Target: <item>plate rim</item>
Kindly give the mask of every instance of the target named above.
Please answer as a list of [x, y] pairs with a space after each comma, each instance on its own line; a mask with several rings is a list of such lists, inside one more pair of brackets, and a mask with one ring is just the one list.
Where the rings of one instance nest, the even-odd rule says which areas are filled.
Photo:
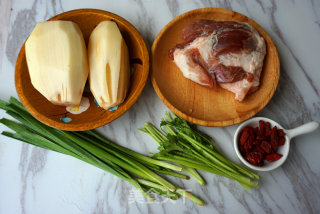
[[143, 38], [137, 29], [128, 21], [120, 16], [110, 12], [98, 9], [85, 8], [81, 9], [77, 9], [64, 12], [56, 15], [48, 19], [47, 21], [59, 20], [66, 15], [81, 13], [89, 13], [98, 14], [114, 18], [117, 22], [121, 22], [131, 30], [137, 37], [137, 41], [142, 50], [142, 54], [143, 68], [142, 75], [136, 90], [132, 96], [135, 98], [130, 99], [126, 106], [123, 110], [120, 115], [111, 118], [109, 117], [105, 117], [101, 118], [101, 120], [82, 123], [77, 124], [58, 122], [52, 119], [41, 114], [37, 109], [30, 105], [28, 100], [23, 91], [21, 86], [17, 87], [22, 84], [22, 79], [19, 77], [21, 72], [21, 62], [25, 54], [25, 43], [27, 39], [24, 42], [18, 54], [15, 66], [15, 72], [14, 76], [15, 80], [15, 86], [18, 96], [22, 103], [30, 114], [42, 123], [54, 128], [69, 131], [81, 131], [94, 129], [105, 125], [117, 119], [126, 113], [136, 102], [141, 95], [143, 90], [145, 87], [149, 74], [150, 65], [149, 60], [150, 60], [148, 50], [145, 42]]
[[[151, 77], [150, 77], [153, 87], [161, 101], [175, 114], [183, 119], [195, 124], [203, 126], [214, 127], [222, 127], [234, 125], [242, 122], [249, 119], [254, 116], [259, 112], [269, 103], [275, 92], [277, 88], [279, 82], [280, 74], [280, 62], [278, 53], [277, 48], [274, 43], [269, 34], [257, 23], [253, 20], [246, 16], [240, 13], [230, 10], [222, 8], [201, 8], [199, 9], [191, 10], [176, 17], [163, 27], [156, 37], [152, 45], [151, 50]], [[156, 49], [161, 38], [168, 28], [180, 20], [194, 13], [205, 13], [210, 12], [229, 13], [232, 17], [239, 16], [244, 18], [246, 23], [250, 22], [254, 24], [257, 29], [259, 33], [263, 32], [265, 36], [263, 36], [265, 40], [268, 39], [272, 47], [276, 51], [274, 52], [277, 65], [276, 71], [276, 75], [274, 83], [273, 83], [271, 92], [265, 101], [261, 103], [260, 107], [255, 109], [248, 112], [245, 116], [233, 118], [229, 120], [219, 121], [205, 120], [193, 117], [181, 111], [168, 101], [161, 91], [156, 81], [154, 73], [154, 62], [153, 64], [154, 57], [154, 53]]]

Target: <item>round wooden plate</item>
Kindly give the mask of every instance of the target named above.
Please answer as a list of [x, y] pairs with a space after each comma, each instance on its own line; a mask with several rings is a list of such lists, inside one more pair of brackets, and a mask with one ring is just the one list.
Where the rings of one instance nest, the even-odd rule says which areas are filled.
[[[156, 38], [152, 46], [152, 69], [151, 78], [154, 89], [163, 103], [177, 115], [188, 121], [199, 125], [208, 126], [227, 126], [239, 123], [253, 116], [263, 108], [269, 102], [277, 87], [280, 73], [280, 65], [277, 50], [269, 35], [255, 22], [242, 14], [229, 10], [217, 8], [206, 8], [190, 11], [174, 19], [163, 28]], [[219, 21], [235, 21], [248, 23], [257, 29], [260, 35], [264, 37], [267, 48], [267, 54], [265, 58], [259, 89], [255, 92], [247, 96], [244, 101], [239, 102], [234, 99], [234, 94], [226, 90], [219, 87], [217, 91], [204, 87], [184, 77], [176, 65], [168, 58], [168, 51], [177, 44], [183, 42], [181, 37], [182, 29], [192, 22], [199, 19], [209, 19]]]
[[149, 55], [144, 40], [136, 29], [127, 21], [121, 17], [109, 12], [93, 9], [78, 9], [60, 14], [48, 20], [67, 20], [75, 22], [80, 28], [83, 34], [86, 44], [92, 31], [101, 21], [112, 20], [116, 22], [128, 47], [129, 51], [131, 68], [133, 70], [130, 81], [130, 87], [125, 101], [114, 111], [105, 110], [97, 106], [91, 93], [87, 92], [83, 96], [88, 97], [90, 102], [90, 106], [88, 110], [80, 114], [72, 114], [66, 111], [66, 107], [53, 105], [34, 88], [31, 83], [25, 56], [25, 47], [23, 44], [18, 56], [15, 69], [15, 84], [18, 95], [22, 103], [31, 114], [40, 121], [45, 124], [55, 128], [71, 131], [76, 131], [93, 129], [104, 125], [116, 119], [126, 112], [136, 102], [144, 87], [148, 76], [149, 68]]

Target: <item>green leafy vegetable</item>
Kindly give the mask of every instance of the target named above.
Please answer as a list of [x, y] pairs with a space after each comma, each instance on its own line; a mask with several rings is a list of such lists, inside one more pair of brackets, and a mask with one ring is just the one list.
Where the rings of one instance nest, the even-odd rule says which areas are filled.
[[152, 156], [157, 159], [169, 161], [178, 164], [194, 178], [198, 182], [202, 185], [205, 183], [203, 179], [196, 169], [214, 173], [238, 181], [248, 192], [250, 188], [257, 187], [258, 183], [255, 179], [260, 179], [259, 175], [227, 159], [211, 142], [212, 141], [211, 137], [197, 129], [196, 126], [188, 123], [184, 120], [176, 116], [172, 117], [170, 114], [166, 113], [167, 120], [162, 119], [160, 126], [166, 128], [160, 130], [150, 123], [146, 123], [144, 129], [139, 129], [148, 134], [159, 143], [159, 152]]

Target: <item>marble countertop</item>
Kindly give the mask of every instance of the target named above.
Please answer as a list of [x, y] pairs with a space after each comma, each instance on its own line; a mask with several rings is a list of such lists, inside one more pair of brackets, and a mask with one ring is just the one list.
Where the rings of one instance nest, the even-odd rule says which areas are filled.
[[[73, 158], [31, 146], [0, 136], [0, 213], [146, 213], [296, 213], [320, 213], [320, 129], [313, 133], [295, 138], [291, 143], [291, 149], [288, 159], [282, 167], [271, 172], [259, 173], [263, 178], [257, 190], [253, 190], [248, 193], [234, 181], [207, 173], [202, 173], [207, 182], [206, 186], [202, 187], [193, 180], [185, 181], [171, 179], [176, 183], [190, 190], [204, 200], [206, 205], [201, 207], [189, 201], [163, 201], [159, 203], [145, 203], [139, 194], [132, 194], [134, 190], [129, 184], [101, 170]], [[110, 11], [123, 17], [133, 24], [143, 36], [149, 49], [159, 31], [173, 18], [183, 13], [194, 9], [206, 7], [221, 7], [239, 12], [253, 19], [267, 31], [278, 48], [281, 65], [281, 73], [279, 85], [275, 94], [270, 103], [257, 115], [268, 117], [277, 121], [286, 128], [292, 128], [313, 120], [320, 122], [320, 4], [320, 0], [290, 1], [234, 0], [230, 1], [220, 0], [213, 1], [207, 0], [192, 1], [188, 0], [169, 0], [165, 1], [143, 0], [107, 0], [103, 1], [95, 0], [42, 1], [38, 0], [27, 1], [19, 0], [0, 0], [0, 99], [6, 100], [11, 96], [17, 96], [14, 85], [14, 68], [17, 54], [21, 46], [37, 22], [45, 20], [61, 12], [79, 8], [95, 8]], [[123, 116], [110, 124], [98, 129], [109, 139], [145, 154], [156, 150], [156, 143], [147, 136], [137, 131], [147, 121], [157, 124], [168, 108], [159, 100], [149, 80], [143, 92], [135, 105]], [[232, 137], [238, 125], [222, 128], [200, 127], [214, 137], [218, 145], [229, 158], [238, 161], [232, 145]], [[0, 131], [6, 130], [5, 126], [0, 126]], [[1, 110], [0, 117], [6, 116]]]

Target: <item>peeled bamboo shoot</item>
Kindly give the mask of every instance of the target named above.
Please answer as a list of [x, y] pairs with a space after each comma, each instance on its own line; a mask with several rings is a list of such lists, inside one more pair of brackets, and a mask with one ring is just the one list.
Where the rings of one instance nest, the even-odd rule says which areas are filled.
[[89, 77], [90, 89], [96, 100], [101, 108], [108, 109], [117, 105], [123, 102], [126, 96], [128, 90], [130, 74], [129, 55], [127, 46], [116, 23], [111, 21], [103, 21], [95, 28], [90, 36], [88, 48], [88, 55], [90, 68]]
[[88, 65], [87, 52], [82, 33], [79, 27], [74, 23], [70, 21], [49, 21], [38, 23], [25, 44], [26, 58], [32, 85], [45, 97], [54, 104], [67, 106], [80, 104], [81, 98], [88, 75], [89, 69]]

